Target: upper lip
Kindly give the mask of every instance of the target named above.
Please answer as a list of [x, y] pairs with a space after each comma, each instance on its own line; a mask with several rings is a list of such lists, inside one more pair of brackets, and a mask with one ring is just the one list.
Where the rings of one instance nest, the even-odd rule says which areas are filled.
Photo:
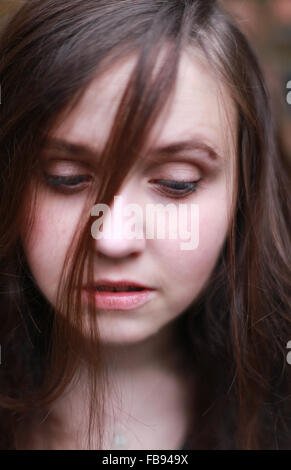
[[94, 288], [99, 286], [118, 287], [118, 288], [130, 286], [135, 287], [147, 289], [153, 289], [152, 287], [138, 283], [134, 281], [128, 280], [120, 280], [116, 281], [107, 279], [101, 279], [97, 281], [95, 281], [91, 284], [88, 284], [84, 287], [89, 288]]

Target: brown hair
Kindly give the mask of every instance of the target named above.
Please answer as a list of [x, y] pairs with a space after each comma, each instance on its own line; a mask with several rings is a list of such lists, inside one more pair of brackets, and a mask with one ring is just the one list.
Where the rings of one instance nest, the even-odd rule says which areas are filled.
[[[286, 343], [291, 339], [290, 316], [290, 232], [288, 224], [290, 209], [290, 167], [277, 143], [277, 131], [270, 105], [270, 97], [255, 54], [244, 36], [215, 0], [30, 0], [17, 12], [1, 36], [0, 48], [2, 53], [0, 71], [2, 89], [0, 151], [1, 198], [0, 207], [0, 270], [1, 300], [0, 341], [2, 348], [2, 362], [0, 370], [0, 409], [1, 449], [15, 449], [24, 425], [34, 414], [43, 414], [73, 381], [77, 373], [81, 354], [86, 357], [91, 379], [89, 438], [95, 422], [99, 433], [99, 442], [95, 448], [102, 448], [102, 409], [107, 384], [106, 371], [102, 369], [102, 351], [95, 322], [91, 326], [91, 341], [82, 341], [82, 318], [79, 299], [74, 296], [73, 286], [81, 283], [85, 261], [91, 242], [89, 209], [97, 200], [109, 204], [146, 143], [149, 132], [173, 88], [180, 56], [186, 46], [195, 47], [202, 51], [221, 82], [226, 84], [236, 106], [238, 117], [236, 204], [227, 240], [205, 289], [181, 317], [177, 330], [187, 353], [196, 384], [192, 427], [189, 443], [190, 449], [256, 449], [291, 448], [290, 395], [290, 369], [286, 361]], [[19, 227], [24, 218], [29, 225], [33, 223], [35, 198], [31, 200], [30, 214], [21, 212], [22, 202], [36, 169], [39, 156], [58, 119], [74, 107], [92, 80], [121, 58], [137, 53], [136, 66], [123, 96], [102, 156], [102, 187], [94, 188], [85, 208], [71, 250], [66, 259], [56, 307], [52, 308], [40, 292], [29, 270], [20, 242]], [[162, 49], [166, 53], [154, 78], [151, 72]], [[92, 279], [93, 267], [88, 263], [89, 274]]]

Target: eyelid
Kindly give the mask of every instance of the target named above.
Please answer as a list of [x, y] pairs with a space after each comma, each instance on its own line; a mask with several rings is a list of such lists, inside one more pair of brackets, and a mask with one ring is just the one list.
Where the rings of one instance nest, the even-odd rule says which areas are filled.
[[224, 160], [221, 158], [217, 160], [211, 160], [204, 155], [202, 151], [188, 151], [188, 153], [185, 151], [177, 156], [170, 155], [164, 156], [157, 156], [149, 154], [146, 159], [147, 167], [146, 172], [150, 172], [156, 170], [154, 169], [162, 168], [166, 165], [171, 164], [179, 166], [184, 165], [190, 168], [194, 168], [202, 174], [215, 175], [221, 172], [226, 164], [227, 160]]
[[74, 173], [86, 171], [93, 171], [92, 167], [89, 163], [84, 161], [60, 157], [50, 157], [46, 156], [41, 159], [41, 165], [43, 169], [48, 172], [58, 171], [61, 172], [71, 169]]
[[176, 160], [174, 161], [160, 162], [155, 164], [151, 164], [146, 170], [147, 175], [151, 174], [152, 175], [154, 174], [155, 178], [168, 179], [173, 179], [182, 178], [180, 179], [186, 178], [187, 180], [191, 179], [199, 178], [202, 174], [202, 169], [198, 165], [193, 162], [178, 161]]
[[190, 182], [195, 181], [201, 178], [202, 177], [202, 173], [198, 171], [199, 172], [161, 172], [155, 173], [152, 175], [150, 179], [160, 180], [164, 180], [180, 182]]

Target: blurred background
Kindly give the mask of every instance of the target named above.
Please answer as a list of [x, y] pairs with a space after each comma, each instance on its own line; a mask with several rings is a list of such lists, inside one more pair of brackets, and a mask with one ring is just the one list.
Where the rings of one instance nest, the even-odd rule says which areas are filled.
[[291, 160], [291, 92], [287, 102], [287, 96], [291, 89], [291, 0], [220, 0], [224, 7], [230, 12], [237, 23], [247, 36], [255, 49], [265, 73], [265, 76], [272, 94], [274, 109], [279, 123], [281, 136], [287, 153], [288, 153]]
[[[230, 12], [237, 23], [247, 36], [256, 51], [264, 70], [267, 81], [272, 94], [273, 104], [285, 149], [291, 159], [291, 0], [219, 0], [224, 7]], [[0, 0], [0, 27], [5, 25], [9, 18], [18, 7], [27, 0]], [[286, 97], [290, 91], [289, 98]]]

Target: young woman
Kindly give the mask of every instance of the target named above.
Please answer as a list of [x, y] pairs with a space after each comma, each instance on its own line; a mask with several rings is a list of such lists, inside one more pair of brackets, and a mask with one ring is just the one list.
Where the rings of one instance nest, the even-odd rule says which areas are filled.
[[[290, 167], [278, 145], [269, 94], [260, 68], [249, 43], [215, 0], [29, 0], [14, 16], [1, 36], [1, 75], [0, 173], [1, 177], [0, 230], [1, 317], [0, 327], [1, 363], [0, 371], [1, 449], [291, 449], [290, 394], [291, 366], [287, 363], [287, 342], [291, 339], [290, 316]], [[178, 236], [148, 237], [149, 216], [156, 208], [159, 221]], [[121, 213], [116, 196], [129, 209], [136, 208], [134, 221], [139, 237], [132, 237], [123, 229], [129, 218]], [[161, 219], [162, 207], [169, 205], [179, 219]], [[181, 232], [194, 238], [186, 250], [181, 244]]]

